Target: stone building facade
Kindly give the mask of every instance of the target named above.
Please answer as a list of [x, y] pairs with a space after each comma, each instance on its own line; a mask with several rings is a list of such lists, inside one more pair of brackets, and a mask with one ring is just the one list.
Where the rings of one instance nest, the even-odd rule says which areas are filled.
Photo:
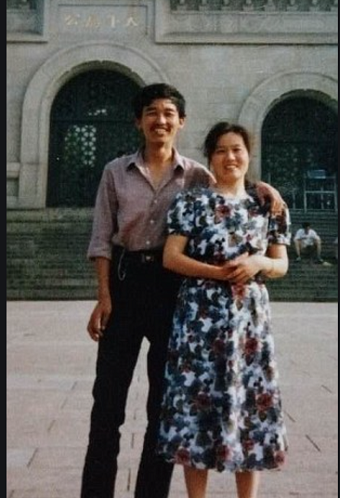
[[[337, 148], [337, 0], [7, 0], [8, 93], [7, 202], [9, 210], [92, 207], [101, 171], [106, 161], [135, 147], [138, 141], [129, 109], [130, 98], [139, 86], [156, 82], [168, 82], [175, 85], [187, 99], [188, 122], [180, 137], [178, 146], [183, 154], [203, 161], [200, 146], [207, 130], [216, 120], [225, 119], [245, 124], [255, 137], [252, 176], [270, 181], [282, 190], [292, 208], [303, 209], [316, 208], [336, 210]], [[327, 195], [313, 197], [313, 189], [305, 185], [305, 181], [319, 176], [331, 181], [323, 188]]]
[[[104, 165], [116, 156], [133, 151], [140, 143], [131, 110], [131, 99], [140, 86], [157, 82], [167, 82], [177, 86], [187, 99], [187, 122], [179, 137], [178, 147], [183, 154], [204, 162], [200, 146], [209, 127], [220, 119], [243, 123], [255, 137], [251, 170], [252, 177], [267, 180], [279, 189], [290, 207], [294, 231], [303, 220], [310, 220], [323, 239], [323, 256], [332, 257], [334, 250], [333, 241], [337, 234], [337, 0], [7, 0], [7, 103], [8, 107], [7, 172], [7, 299], [96, 299], [95, 270], [85, 258], [91, 227], [95, 194]], [[270, 282], [271, 297], [277, 300], [337, 300], [337, 265], [327, 268], [294, 264], [294, 252], [291, 248], [291, 270], [283, 282]]]

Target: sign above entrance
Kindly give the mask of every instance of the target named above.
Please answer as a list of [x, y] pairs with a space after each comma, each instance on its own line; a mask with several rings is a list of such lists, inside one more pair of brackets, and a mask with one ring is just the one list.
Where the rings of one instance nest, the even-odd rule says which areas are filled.
[[105, 34], [125, 31], [133, 33], [147, 34], [147, 6], [141, 6], [98, 6], [76, 5], [68, 6], [64, 5], [59, 7], [59, 31], [66, 33], [98, 33]]

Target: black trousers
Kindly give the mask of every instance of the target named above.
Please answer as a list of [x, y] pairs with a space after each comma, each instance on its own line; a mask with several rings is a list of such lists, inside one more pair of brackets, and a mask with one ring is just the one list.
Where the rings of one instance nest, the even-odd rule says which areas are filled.
[[163, 268], [160, 261], [152, 262], [142, 261], [114, 254], [111, 278], [111, 290], [113, 302], [113, 312], [103, 337], [99, 343], [93, 394], [94, 402], [91, 414], [91, 422], [88, 447], [83, 472], [81, 498], [113, 498], [117, 467], [117, 458], [119, 453], [120, 427], [124, 422], [127, 396], [143, 338], [147, 338], [150, 344], [147, 359], [147, 371], [149, 386], [147, 405], [147, 426], [135, 490], [135, 498], [168, 498], [173, 465], [167, 463], [155, 453], [162, 396], [164, 371], [169, 334], [171, 329], [173, 312], [180, 282], [179, 277]]

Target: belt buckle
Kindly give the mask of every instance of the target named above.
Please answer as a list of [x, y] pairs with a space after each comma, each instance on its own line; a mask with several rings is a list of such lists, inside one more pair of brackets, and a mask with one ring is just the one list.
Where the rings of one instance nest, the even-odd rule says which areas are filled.
[[142, 253], [141, 258], [142, 263], [151, 263], [155, 261], [155, 256], [152, 254], [150, 254]]

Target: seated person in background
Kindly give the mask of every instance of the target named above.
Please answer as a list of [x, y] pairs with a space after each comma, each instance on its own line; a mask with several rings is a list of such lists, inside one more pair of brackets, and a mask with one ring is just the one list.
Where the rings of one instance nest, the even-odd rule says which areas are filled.
[[322, 263], [324, 261], [321, 257], [321, 240], [319, 236], [316, 231], [312, 229], [309, 222], [302, 223], [302, 228], [298, 229], [295, 235], [294, 240], [295, 248], [297, 256], [296, 261], [301, 261], [301, 254], [304, 253], [310, 257], [315, 254], [318, 262]]

